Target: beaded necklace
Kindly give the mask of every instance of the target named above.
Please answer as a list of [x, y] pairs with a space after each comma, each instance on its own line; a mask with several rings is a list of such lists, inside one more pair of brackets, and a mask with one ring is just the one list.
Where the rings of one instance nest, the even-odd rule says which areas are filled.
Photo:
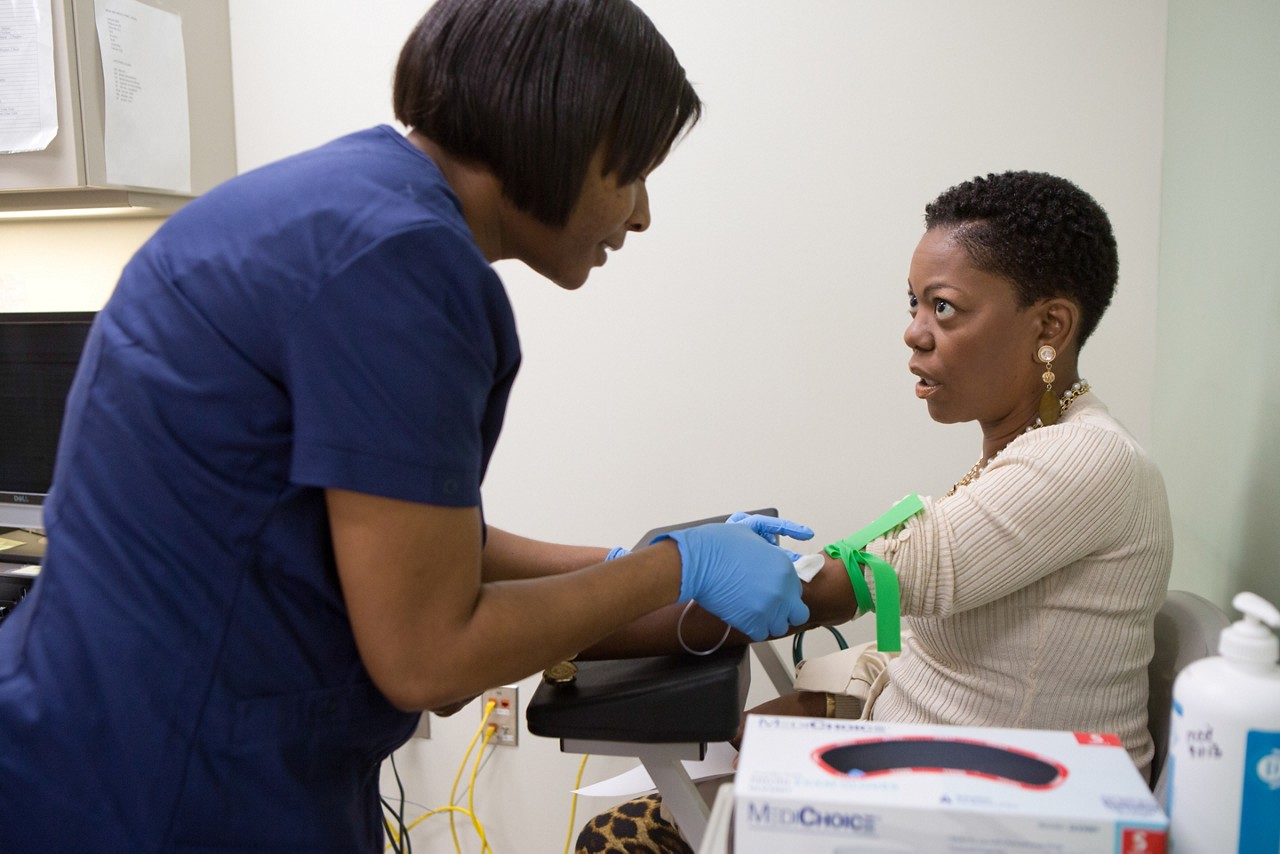
[[[970, 469], [943, 497], [950, 497], [961, 487], [970, 484], [982, 474], [990, 463], [1000, 454], [999, 450], [990, 459], [980, 458]], [[1091, 387], [1086, 380], [1081, 379], [1070, 386], [1059, 399], [1059, 414], [1064, 414], [1074, 400], [1088, 392]], [[1041, 418], [1038, 414], [1033, 423], [1026, 427], [1023, 433], [1029, 433], [1043, 426]]]

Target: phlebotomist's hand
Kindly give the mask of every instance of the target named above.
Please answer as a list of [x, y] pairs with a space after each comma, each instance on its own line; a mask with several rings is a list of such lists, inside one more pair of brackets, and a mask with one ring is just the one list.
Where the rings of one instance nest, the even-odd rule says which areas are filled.
[[[807, 526], [785, 519], [765, 515], [736, 512], [729, 516], [726, 522], [745, 525], [772, 544], [781, 547], [778, 542], [779, 535], [799, 540], [810, 540], [814, 535], [813, 530]], [[797, 552], [782, 549], [793, 562], [802, 557]]]
[[658, 536], [653, 542], [670, 539], [677, 543], [682, 563], [682, 577], [679, 601], [696, 600], [701, 607], [756, 641], [785, 634], [791, 626], [806, 623], [810, 612], [801, 599], [801, 585], [790, 560], [784, 551], [769, 543], [745, 524], [708, 524]]

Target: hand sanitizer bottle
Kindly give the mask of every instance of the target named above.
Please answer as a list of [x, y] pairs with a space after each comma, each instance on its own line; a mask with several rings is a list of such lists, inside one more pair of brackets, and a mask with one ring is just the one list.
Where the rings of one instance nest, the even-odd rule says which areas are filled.
[[1280, 847], [1280, 663], [1280, 642], [1269, 627], [1280, 627], [1280, 611], [1256, 594], [1241, 592], [1231, 602], [1245, 617], [1221, 631], [1218, 655], [1188, 664], [1174, 682], [1168, 762], [1171, 772], [1166, 808], [1170, 818], [1169, 849], [1177, 854], [1224, 854], [1228, 852], [1276, 852]]

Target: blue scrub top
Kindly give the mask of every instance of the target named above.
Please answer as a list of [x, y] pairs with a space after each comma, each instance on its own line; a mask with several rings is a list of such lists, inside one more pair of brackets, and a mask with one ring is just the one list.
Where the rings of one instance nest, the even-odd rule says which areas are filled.
[[31, 594], [0, 629], [0, 799], [11, 819], [0, 823], [0, 850], [173, 851], [251, 848], [373, 850], [381, 848], [378, 766], [410, 734], [418, 716], [395, 710], [371, 682], [358, 656], [337, 578], [322, 492], [329, 487], [446, 506], [476, 506], [521, 354], [505, 289], [470, 237], [457, 200], [432, 162], [391, 128], [379, 126], [232, 179], [175, 214], [132, 259], [92, 331], [68, 405], [47, 517], [50, 541], [45, 566]]

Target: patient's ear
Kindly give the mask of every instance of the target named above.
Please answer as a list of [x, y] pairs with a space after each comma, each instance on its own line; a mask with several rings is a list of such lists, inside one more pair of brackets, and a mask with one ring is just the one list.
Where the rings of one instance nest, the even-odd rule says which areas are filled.
[[1051, 345], [1061, 353], [1077, 344], [1080, 325], [1080, 308], [1074, 301], [1064, 297], [1051, 297], [1038, 302], [1035, 308], [1040, 326], [1040, 343]]

